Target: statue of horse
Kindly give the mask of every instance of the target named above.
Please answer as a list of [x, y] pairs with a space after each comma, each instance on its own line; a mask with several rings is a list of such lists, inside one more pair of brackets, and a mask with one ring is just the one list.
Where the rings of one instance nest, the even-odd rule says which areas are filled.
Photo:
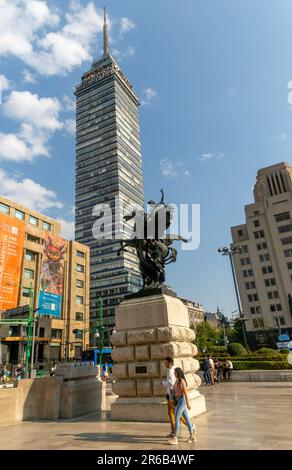
[[[118, 252], [118, 257], [123, 251], [127, 252], [127, 247], [135, 248], [139, 261], [139, 266], [143, 281], [143, 289], [150, 289], [162, 286], [165, 281], [165, 265], [175, 262], [177, 257], [177, 250], [171, 246], [174, 240], [181, 240], [185, 242], [188, 241], [179, 235], [171, 235], [165, 234], [166, 230], [170, 227], [172, 218], [172, 207], [168, 205], [164, 202], [164, 193], [161, 189], [161, 199], [159, 203], [152, 201], [147, 202], [153, 207], [151, 213], [144, 213], [144, 223], [143, 232], [144, 238], [135, 238], [121, 241], [121, 247]], [[136, 212], [133, 212], [131, 216], [124, 216], [124, 220], [127, 222], [136, 216]], [[149, 227], [152, 233], [148, 234]], [[136, 223], [133, 228], [136, 230]]]

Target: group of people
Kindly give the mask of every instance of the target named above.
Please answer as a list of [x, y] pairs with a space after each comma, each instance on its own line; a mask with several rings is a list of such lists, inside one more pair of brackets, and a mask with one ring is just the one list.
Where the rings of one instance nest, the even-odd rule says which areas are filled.
[[203, 373], [206, 384], [206, 386], [214, 385], [216, 381], [218, 384], [224, 380], [229, 382], [231, 377], [231, 373], [233, 369], [233, 365], [230, 358], [226, 358], [223, 363], [217, 358], [213, 358], [209, 353], [205, 358], [203, 366]]
[[[10, 381], [13, 376], [7, 364], [5, 364], [0, 366], [0, 381], [2, 384], [6, 384]], [[24, 378], [25, 373], [25, 369], [23, 365], [19, 363], [16, 368], [14, 372], [14, 378], [17, 380]]]
[[167, 436], [169, 439], [169, 445], [178, 444], [178, 437], [181, 422], [187, 426], [189, 433], [189, 437], [187, 442], [192, 442], [196, 441], [196, 428], [192, 423], [189, 416], [188, 410], [191, 410], [191, 406], [187, 390], [187, 382], [182, 369], [174, 366], [174, 360], [170, 357], [165, 357], [165, 366], [167, 370], [167, 379], [161, 383], [167, 387], [167, 397], [168, 415], [170, 419], [171, 431]]

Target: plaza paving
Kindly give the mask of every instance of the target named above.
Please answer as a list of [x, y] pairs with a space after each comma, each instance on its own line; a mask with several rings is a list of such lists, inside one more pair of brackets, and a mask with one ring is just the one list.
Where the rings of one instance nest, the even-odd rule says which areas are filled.
[[201, 387], [201, 392], [205, 395], [208, 411], [194, 420], [197, 426], [198, 434], [196, 444], [188, 444], [184, 441], [188, 433], [183, 429], [183, 437], [180, 441], [178, 446], [169, 446], [165, 436], [169, 430], [168, 424], [150, 423], [123, 423], [107, 421], [97, 416], [93, 416], [68, 421], [50, 422], [24, 422], [20, 424], [0, 427], [0, 443], [1, 449], [9, 449], [92, 450], [124, 450], [128, 449], [151, 450], [165, 450], [170, 448], [206, 450], [213, 449], [248, 449], [252, 450], [269, 449], [292, 449], [292, 383], [225, 383], [211, 387]]

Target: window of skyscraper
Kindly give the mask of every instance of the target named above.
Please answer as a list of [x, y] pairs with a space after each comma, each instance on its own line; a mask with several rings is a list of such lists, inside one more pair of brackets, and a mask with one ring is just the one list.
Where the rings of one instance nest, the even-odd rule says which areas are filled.
[[290, 219], [290, 214], [289, 212], [285, 212], [280, 214], [275, 215], [276, 222], [278, 222], [288, 220]]

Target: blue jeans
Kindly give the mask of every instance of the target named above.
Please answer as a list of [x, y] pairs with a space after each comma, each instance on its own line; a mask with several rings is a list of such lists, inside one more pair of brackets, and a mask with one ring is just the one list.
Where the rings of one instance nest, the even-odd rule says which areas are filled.
[[204, 374], [204, 378], [206, 382], [206, 384], [210, 384], [211, 382], [211, 376], [210, 371], [208, 368], [206, 371], [205, 369], [203, 376]]
[[186, 419], [186, 424], [191, 435], [191, 432], [192, 434], [194, 428], [193, 425], [190, 420], [188, 413], [186, 400], [184, 395], [182, 395], [178, 400], [175, 410], [175, 422], [174, 435], [177, 436], [179, 431], [180, 423], [180, 419], [182, 415]]

